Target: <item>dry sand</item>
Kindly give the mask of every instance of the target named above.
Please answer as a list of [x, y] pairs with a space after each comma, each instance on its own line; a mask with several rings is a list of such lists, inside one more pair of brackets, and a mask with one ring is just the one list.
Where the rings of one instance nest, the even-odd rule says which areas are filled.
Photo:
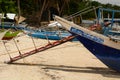
[[[9, 58], [2, 42], [0, 42], [1, 47], [0, 48], [0, 80], [120, 80], [120, 73], [118, 73], [108, 68], [102, 63], [85, 48], [81, 43], [77, 42], [67, 42], [63, 44], [50, 49], [30, 56], [23, 59], [17, 61], [12, 64], [7, 64], [3, 62], [9, 60]], [[17, 41], [17, 45], [18, 45], [21, 52], [22, 53], [27, 52], [34, 49], [33, 43], [31, 38], [25, 35], [26, 36], [19, 37], [15, 39]], [[16, 48], [13, 40], [6, 42], [6, 44], [7, 48], [12, 57], [19, 54], [18, 53], [17, 48]], [[39, 39], [34, 39], [36, 46], [39, 47], [43, 45], [47, 44], [47, 40]]]

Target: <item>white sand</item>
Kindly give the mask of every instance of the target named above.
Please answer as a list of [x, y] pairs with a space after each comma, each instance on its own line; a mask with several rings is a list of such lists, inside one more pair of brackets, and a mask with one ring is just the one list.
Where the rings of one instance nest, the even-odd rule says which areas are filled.
[[[84, 47], [81, 43], [77, 42], [67, 42], [63, 44], [50, 49], [33, 55], [17, 61], [12, 64], [5, 64], [4, 61], [8, 61], [9, 59], [9, 58], [2, 42], [0, 42], [1, 47], [0, 48], [0, 80], [119, 80], [120, 78], [120, 73], [118, 73], [108, 68], [102, 63], [85, 48]], [[33, 43], [31, 38], [27, 36], [24, 36], [14, 39], [18, 41], [17, 44], [18, 45], [21, 52], [22, 53], [27, 52], [34, 49]], [[12, 57], [18, 55], [18, 52], [13, 41], [13, 40], [6, 42], [6, 44], [7, 48]], [[43, 45], [47, 44], [47, 40], [38, 39], [34, 39], [36, 46], [39, 47]]]

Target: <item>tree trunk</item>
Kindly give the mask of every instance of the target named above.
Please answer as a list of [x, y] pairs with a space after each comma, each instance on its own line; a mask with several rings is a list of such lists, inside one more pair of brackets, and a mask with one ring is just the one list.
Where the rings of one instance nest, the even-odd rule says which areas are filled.
[[57, 9], [60, 16], [60, 8], [58, 2], [57, 4]]
[[51, 17], [51, 13], [49, 9], [48, 11], [48, 21], [50, 24]]
[[20, 0], [18, 0], [18, 21], [19, 19], [21, 14], [20, 5]]
[[40, 14], [37, 15], [39, 15], [38, 18], [39, 23], [38, 21], [40, 27], [41, 25], [41, 20], [43, 12], [45, 8], [46, 0], [44, 0], [43, 5], [40, 11]]
[[60, 9], [59, 15], [61, 15], [65, 5], [65, 2], [64, 2]]

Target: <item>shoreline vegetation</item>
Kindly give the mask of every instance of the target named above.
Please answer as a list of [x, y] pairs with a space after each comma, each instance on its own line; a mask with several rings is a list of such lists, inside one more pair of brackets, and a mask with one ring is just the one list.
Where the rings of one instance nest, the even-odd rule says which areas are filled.
[[[20, 15], [26, 18], [26, 21], [28, 25], [36, 27], [42, 27], [40, 26], [48, 23], [52, 20], [54, 20], [53, 17], [54, 14], [62, 17], [66, 15], [67, 16], [68, 16], [76, 12], [80, 11], [85, 8], [92, 6], [98, 7], [96, 6], [101, 6], [105, 8], [115, 9], [116, 10], [120, 10], [120, 6], [116, 5], [108, 4], [110, 3], [106, 4], [103, 4], [96, 1], [86, 0], [59, 0], [55, 1], [47, 0], [36, 0], [38, 1], [33, 0], [29, 0], [25, 1], [19, 0], [14, 1], [12, 0], [11, 1], [7, 0], [1, 0], [0, 3], [2, 6], [1, 10], [0, 8], [0, 13], [14, 13], [18, 14], [19, 17]], [[82, 18], [85, 19], [90, 19], [95, 17], [93, 13], [93, 12], [88, 13], [90, 14], [86, 14], [82, 15]], [[119, 14], [116, 14], [115, 17], [119, 17]], [[109, 14], [104, 14], [107, 15]], [[10, 8], [7, 8], [8, 7]], [[90, 15], [92, 16], [89, 16]]]

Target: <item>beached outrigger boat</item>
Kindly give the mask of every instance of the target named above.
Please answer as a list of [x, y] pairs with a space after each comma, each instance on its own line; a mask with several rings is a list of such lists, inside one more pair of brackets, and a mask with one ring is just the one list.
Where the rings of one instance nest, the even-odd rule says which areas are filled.
[[[77, 37], [76, 37], [89, 51], [93, 54], [101, 61], [107, 66], [112, 69], [120, 72], [120, 43], [119, 39], [112, 38], [103, 34], [95, 33], [97, 32], [92, 31], [80, 26], [70, 22], [70, 21], [64, 19], [58, 16], [54, 16], [55, 20], [59, 22], [64, 27], [73, 35], [77, 35]], [[117, 42], [115, 41], [116, 39], [117, 41]], [[120, 34], [119, 32], [118, 34]]]
[[[26, 34], [32, 37], [37, 38], [43, 39], [56, 40], [60, 40], [66, 37], [71, 36], [71, 33], [70, 33], [66, 31], [48, 31], [42, 30], [44, 31], [40, 30], [42, 31], [32, 30], [23, 30]], [[78, 41], [76, 38], [72, 40], [70, 41]]]
[[[55, 22], [51, 23], [46, 26], [43, 27], [45, 28], [37, 29], [33, 30], [35, 29], [26, 28], [22, 29], [23, 31], [24, 32], [28, 35], [35, 38], [45, 39], [54, 40], [60, 40], [66, 37], [71, 36], [71, 35], [72, 34], [67, 31], [63, 29], [61, 28], [63, 28], [59, 23]], [[72, 40], [70, 41], [78, 41], [76, 38]]]
[[40, 32], [34, 32], [27, 35], [37, 38], [43, 39], [56, 40], [61, 40], [63, 38], [67, 37], [71, 35], [69, 32], [66, 32], [62, 31], [64, 32], [60, 31], [62, 32], [56, 31], [44, 31]]

